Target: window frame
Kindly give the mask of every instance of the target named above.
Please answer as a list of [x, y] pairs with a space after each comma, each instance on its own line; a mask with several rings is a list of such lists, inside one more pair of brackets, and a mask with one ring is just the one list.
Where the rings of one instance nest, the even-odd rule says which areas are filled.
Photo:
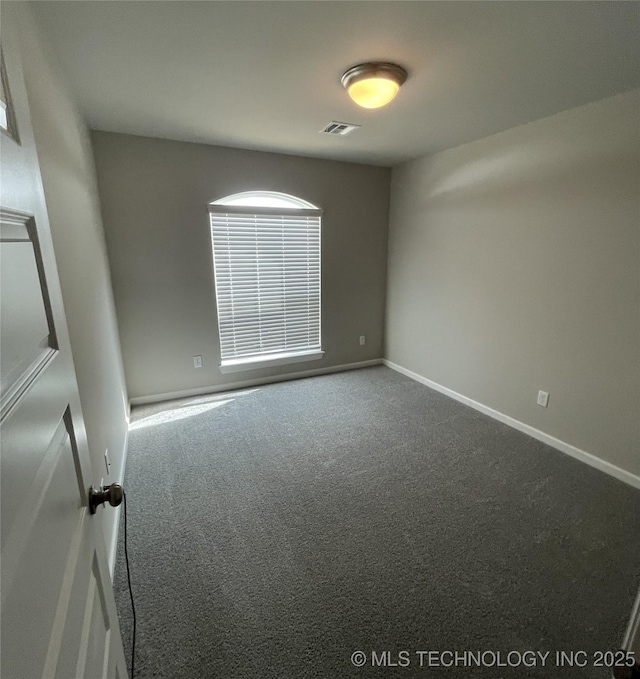
[[[322, 359], [325, 353], [322, 347], [322, 225], [323, 209], [292, 195], [269, 191], [248, 191], [227, 196], [208, 204], [210, 237], [211, 237], [215, 297], [220, 351], [221, 351], [219, 369], [224, 374], [317, 360]], [[213, 223], [211, 218], [212, 214], [233, 214], [259, 217], [280, 216], [318, 217], [318, 346], [293, 350], [222, 359], [222, 333], [220, 313], [218, 277], [216, 266], [216, 254]], [[264, 197], [290, 201], [291, 206], [265, 207], [258, 205], [243, 205], [233, 204], [233, 201], [244, 197], [260, 199]]]

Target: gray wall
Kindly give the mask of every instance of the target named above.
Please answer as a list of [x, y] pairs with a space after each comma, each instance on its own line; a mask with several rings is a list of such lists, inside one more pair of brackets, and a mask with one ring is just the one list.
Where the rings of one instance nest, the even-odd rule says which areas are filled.
[[[92, 136], [129, 396], [140, 397], [222, 385], [240, 381], [381, 358], [382, 352], [390, 169], [110, 133], [94, 132]], [[272, 190], [296, 195], [324, 208], [322, 239], [322, 327], [323, 359], [286, 366], [222, 375], [219, 370], [219, 347], [207, 204], [229, 194], [255, 189]], [[203, 369], [193, 369], [192, 356], [203, 355]], [[366, 346], [359, 346], [359, 335], [367, 335]]]
[[[109, 271], [95, 180], [95, 173], [88, 131], [77, 110], [56, 67], [54, 59], [27, 6], [23, 6], [24, 27], [21, 35], [23, 67], [36, 143], [70, 337], [94, 474], [93, 482], [98, 484], [103, 476], [106, 482], [118, 480], [122, 477], [127, 431], [127, 399]], [[112, 555], [117, 515], [114, 511], [102, 512], [108, 552]], [[112, 464], [111, 473], [107, 476], [103, 453], [108, 448]]]
[[[640, 90], [568, 111], [476, 142], [395, 167], [392, 175], [385, 357], [401, 366], [636, 474], [640, 474]], [[535, 405], [539, 388], [551, 393], [548, 410]]]

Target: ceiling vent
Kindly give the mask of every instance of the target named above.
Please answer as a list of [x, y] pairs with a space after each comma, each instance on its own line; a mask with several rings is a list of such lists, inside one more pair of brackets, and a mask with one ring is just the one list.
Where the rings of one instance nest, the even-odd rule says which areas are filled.
[[327, 125], [319, 132], [326, 134], [341, 136], [345, 136], [351, 133], [355, 130], [360, 128], [360, 125], [344, 123], [340, 122], [333, 121]]

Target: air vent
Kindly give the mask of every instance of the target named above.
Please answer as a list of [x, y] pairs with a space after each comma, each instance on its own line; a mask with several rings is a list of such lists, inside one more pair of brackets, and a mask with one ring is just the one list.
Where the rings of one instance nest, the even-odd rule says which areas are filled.
[[345, 136], [351, 133], [355, 130], [361, 127], [360, 125], [344, 123], [340, 122], [333, 121], [327, 125], [319, 132], [326, 134], [342, 136]]

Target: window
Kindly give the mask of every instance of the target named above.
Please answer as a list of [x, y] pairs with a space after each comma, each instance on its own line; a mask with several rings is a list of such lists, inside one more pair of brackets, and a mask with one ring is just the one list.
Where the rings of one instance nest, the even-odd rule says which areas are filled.
[[247, 192], [226, 197], [209, 205], [221, 354], [221, 371], [229, 372], [322, 358], [321, 343], [320, 235], [322, 211], [312, 204], [289, 195], [271, 192]]

